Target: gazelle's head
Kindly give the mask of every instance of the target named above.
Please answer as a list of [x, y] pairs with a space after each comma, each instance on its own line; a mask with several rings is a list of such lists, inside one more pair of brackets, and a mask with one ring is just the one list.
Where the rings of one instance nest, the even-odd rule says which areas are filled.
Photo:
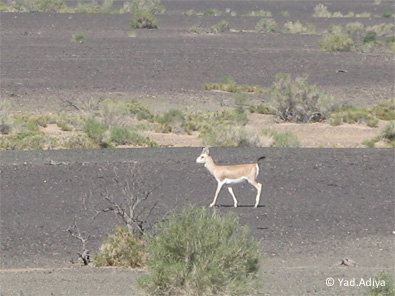
[[206, 163], [207, 159], [210, 157], [209, 154], [209, 147], [204, 147], [206, 148], [203, 148], [202, 152], [198, 158], [196, 160], [197, 163]]

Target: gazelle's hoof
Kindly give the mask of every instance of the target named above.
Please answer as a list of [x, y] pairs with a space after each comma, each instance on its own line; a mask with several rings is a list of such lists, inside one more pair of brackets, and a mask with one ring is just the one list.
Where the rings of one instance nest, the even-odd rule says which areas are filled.
[[236, 204], [234, 204], [234, 206], [236, 209], [238, 205]]
[[257, 208], [258, 206], [259, 205], [255, 205], [254, 208]]
[[210, 208], [214, 206], [214, 204], [210, 204], [209, 206]]

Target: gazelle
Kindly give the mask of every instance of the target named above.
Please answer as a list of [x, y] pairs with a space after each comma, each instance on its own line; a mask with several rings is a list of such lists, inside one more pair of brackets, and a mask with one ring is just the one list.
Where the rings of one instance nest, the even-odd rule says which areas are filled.
[[[216, 191], [214, 197], [213, 201], [210, 205], [211, 208], [215, 205], [218, 195], [221, 189], [224, 184], [233, 184], [242, 182], [247, 181], [257, 189], [257, 192], [255, 204], [255, 209], [259, 204], [262, 184], [258, 183], [256, 179], [259, 173], [259, 167], [258, 165], [259, 161], [265, 158], [265, 156], [258, 158], [257, 162], [249, 164], [227, 165], [217, 165], [209, 154], [209, 148], [205, 147], [200, 155], [196, 160], [197, 163], [204, 163], [209, 172], [214, 176], [218, 183]], [[228, 190], [232, 196], [234, 201], [234, 207], [237, 207], [238, 202], [235, 196], [231, 187], [228, 187]]]

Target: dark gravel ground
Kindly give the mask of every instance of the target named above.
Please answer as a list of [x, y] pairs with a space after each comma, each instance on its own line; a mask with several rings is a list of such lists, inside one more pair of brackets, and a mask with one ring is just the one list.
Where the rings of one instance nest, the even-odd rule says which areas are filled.
[[[345, 101], [362, 106], [371, 105], [381, 100], [391, 98], [393, 93], [393, 69], [392, 55], [382, 48], [371, 53], [351, 52], [321, 52], [318, 45], [319, 35], [261, 34], [245, 32], [233, 32], [213, 35], [188, 33], [188, 29], [193, 26], [210, 27], [222, 19], [228, 20], [233, 30], [253, 30], [260, 17], [242, 17], [243, 13], [263, 9], [272, 11], [274, 18], [281, 27], [285, 22], [300, 20], [305, 24], [311, 21], [322, 34], [332, 24], [345, 24], [356, 21], [362, 22], [365, 26], [392, 22], [390, 18], [312, 18], [316, 1], [221, 1], [217, 2], [197, 1], [164, 1], [168, 13], [159, 16], [159, 30], [137, 30], [135, 38], [129, 37], [130, 15], [46, 14], [1, 13], [1, 59], [2, 75], [1, 94], [12, 101], [16, 108], [33, 110], [58, 109], [62, 99], [86, 101], [92, 98], [111, 97], [115, 93], [130, 99], [143, 94], [170, 101], [178, 95], [196, 100], [187, 102], [191, 105], [198, 104], [209, 93], [202, 91], [202, 84], [209, 82], [216, 82], [226, 75], [233, 76], [240, 84], [257, 84], [267, 87], [271, 85], [277, 72], [285, 72], [295, 75], [308, 75], [310, 81], [337, 97], [339, 101]], [[383, 1], [379, 6], [370, 1], [331, 1], [326, 4], [331, 12], [340, 11], [345, 14], [349, 11], [359, 13], [368, 11], [381, 15], [384, 10], [392, 11], [391, 1]], [[237, 12], [239, 16], [189, 16], [181, 14], [192, 8], [199, 12], [209, 8], [217, 8], [224, 12], [226, 8]], [[85, 32], [87, 42], [80, 44], [71, 42], [72, 35], [78, 32]], [[285, 9], [291, 16], [283, 18], [277, 15]]]
[[[373, 276], [383, 269], [393, 269], [394, 191], [394, 150], [346, 149], [300, 149], [212, 148], [212, 154], [219, 163], [238, 163], [252, 161], [263, 154], [268, 157], [262, 164], [259, 180], [263, 185], [261, 205], [258, 209], [252, 208], [255, 191], [248, 185], [235, 186], [235, 193], [239, 198], [240, 208], [231, 208], [232, 200], [227, 191], [220, 192], [217, 211], [234, 212], [240, 217], [242, 223], [250, 226], [253, 236], [261, 241], [263, 264], [266, 268], [266, 280], [271, 278], [274, 274], [283, 276], [294, 268], [295, 276], [289, 280], [299, 293], [318, 285], [322, 294], [337, 290], [326, 291], [322, 277], [340, 272], [332, 266], [343, 256], [348, 256], [361, 264], [359, 276]], [[120, 221], [110, 214], [103, 214], [92, 220], [96, 210], [106, 207], [104, 196], [121, 197], [123, 187], [136, 169], [145, 181], [145, 186], [150, 189], [161, 181], [161, 186], [155, 191], [146, 206], [158, 203], [150, 219], [157, 220], [170, 210], [178, 210], [189, 205], [207, 206], [211, 202], [216, 184], [205, 168], [194, 162], [201, 150], [196, 148], [164, 148], [160, 149], [132, 149], [36, 152], [1, 152], [1, 210], [2, 240], [1, 265], [3, 269], [45, 268], [61, 274], [56, 268], [67, 268], [71, 266], [70, 259], [75, 257], [81, 246], [80, 242], [70, 236], [66, 231], [75, 219], [81, 230], [93, 236], [88, 243], [88, 249], [97, 250], [101, 241]], [[315, 284], [304, 284], [297, 277], [309, 271], [316, 275]], [[269, 287], [284, 279], [275, 278], [265, 285]], [[14, 273], [4, 272], [2, 278], [15, 277]], [[45, 271], [37, 271], [45, 280]], [[95, 272], [90, 269], [88, 273], [94, 276]], [[288, 288], [279, 285], [286, 292]], [[299, 274], [296, 268], [303, 269]], [[275, 291], [268, 288], [268, 293]]]

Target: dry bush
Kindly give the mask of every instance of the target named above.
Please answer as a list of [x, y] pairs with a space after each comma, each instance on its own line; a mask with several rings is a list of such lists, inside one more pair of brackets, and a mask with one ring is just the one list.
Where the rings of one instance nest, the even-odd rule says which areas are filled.
[[297, 77], [293, 80], [290, 75], [282, 73], [277, 73], [274, 84], [269, 93], [271, 98], [270, 106], [277, 119], [282, 121], [297, 122], [311, 122], [324, 120], [328, 114], [335, 106], [335, 99], [331, 96], [320, 92], [316, 86], [308, 83], [306, 77]]

